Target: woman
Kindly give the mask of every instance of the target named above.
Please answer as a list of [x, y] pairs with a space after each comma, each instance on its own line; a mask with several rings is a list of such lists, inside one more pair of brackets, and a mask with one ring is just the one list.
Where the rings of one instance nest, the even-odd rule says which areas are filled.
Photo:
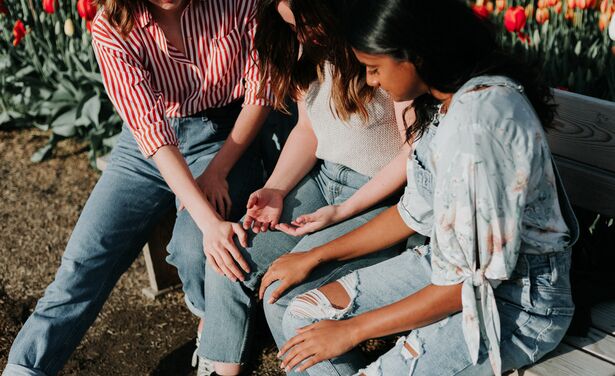
[[[246, 234], [240, 225], [224, 220], [239, 219], [250, 192], [259, 187], [262, 174], [259, 161], [252, 151], [246, 152], [270, 110], [268, 98], [258, 96], [260, 78], [252, 51], [255, 23], [255, 0], [215, 2], [180, 0], [143, 0], [135, 1], [99, 0], [100, 10], [92, 25], [93, 44], [107, 92], [125, 124], [117, 145], [112, 152], [109, 166], [102, 175], [86, 204], [65, 251], [58, 273], [13, 343], [5, 375], [54, 375], [58, 373], [96, 317], [116, 282], [140, 252], [152, 228], [173, 206], [176, 199], [188, 209], [178, 213], [171, 246], [171, 260], [179, 269], [186, 295], [201, 297], [189, 302], [194, 312], [201, 317], [204, 306], [202, 271], [205, 267], [204, 249], [211, 267], [226, 271], [227, 256], [234, 251], [233, 237]], [[200, 281], [184, 279], [189, 270], [199, 270]], [[184, 254], [185, 249], [198, 249], [193, 255]]]
[[[366, 225], [324, 246], [280, 258], [270, 268], [287, 284], [299, 283], [315, 266], [331, 260], [347, 260], [371, 254], [416, 232], [430, 237], [430, 244], [412, 249], [391, 260], [351, 273], [335, 282], [296, 297], [286, 310], [283, 326], [288, 342], [281, 348], [282, 368], [318, 375], [462, 375], [489, 375], [531, 364], [556, 347], [564, 335], [573, 312], [569, 280], [570, 250], [579, 230], [553, 164], [543, 128], [550, 125], [553, 118], [550, 93], [533, 72], [499, 51], [489, 27], [459, 1], [386, 0], [380, 1], [358, 0], [349, 12], [348, 34], [358, 59], [366, 65], [368, 84], [385, 89], [396, 100], [412, 100], [417, 119], [408, 128], [408, 137], [419, 138], [408, 162], [408, 185], [399, 206], [387, 210]], [[388, 353], [360, 372], [363, 362], [354, 348], [363, 340], [407, 332]]]
[[[262, 72], [270, 78], [276, 107], [283, 108], [282, 100], [288, 95], [299, 102], [299, 120], [288, 139], [274, 171], [264, 187], [250, 195], [244, 226], [253, 230], [248, 241], [250, 247], [240, 249], [252, 272], [244, 276], [239, 269], [231, 279], [205, 271], [205, 289], [216, 293], [207, 296], [204, 327], [199, 355], [217, 362], [216, 372], [227, 375], [237, 374], [246, 359], [255, 300], [253, 295], [262, 274], [276, 258], [287, 252], [302, 251], [324, 243], [348, 232], [368, 221], [392, 203], [382, 201], [400, 190], [405, 182], [404, 168], [407, 150], [402, 150], [403, 138], [396, 122], [393, 101], [381, 90], [369, 88], [365, 83], [365, 75], [341, 34], [338, 21], [344, 6], [339, 0], [296, 0], [290, 1], [262, 0], [259, 5], [258, 23], [267, 26], [257, 29], [256, 41]], [[373, 264], [397, 253], [402, 248], [392, 247], [386, 253], [328, 266], [315, 273], [309, 284], [316, 287], [358, 268]], [[289, 299], [304, 288], [290, 292], [282, 299], [276, 294], [267, 297], [265, 309], [274, 337], [282, 345], [281, 320]]]

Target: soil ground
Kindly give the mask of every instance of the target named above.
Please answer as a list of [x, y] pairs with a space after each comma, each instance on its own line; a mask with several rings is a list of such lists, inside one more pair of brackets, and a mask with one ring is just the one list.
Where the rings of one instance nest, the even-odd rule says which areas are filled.
[[[12, 342], [46, 287], [53, 279], [66, 243], [81, 210], [99, 175], [88, 163], [86, 146], [72, 140], [60, 143], [52, 159], [39, 164], [30, 163], [30, 155], [47, 142], [48, 134], [37, 130], [0, 130], [0, 370], [4, 369]], [[144, 260], [140, 257], [120, 280], [97, 319], [63, 370], [61, 375], [189, 375], [193, 373], [190, 365], [197, 322], [184, 305], [182, 291], [172, 292], [155, 301], [148, 300], [141, 292], [141, 288], [148, 286]], [[261, 318], [252, 368], [253, 375], [279, 375], [273, 341], [263, 326]]]

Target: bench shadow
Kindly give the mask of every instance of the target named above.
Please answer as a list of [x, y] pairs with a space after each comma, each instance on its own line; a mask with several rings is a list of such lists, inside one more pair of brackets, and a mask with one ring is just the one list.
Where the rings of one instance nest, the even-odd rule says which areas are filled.
[[195, 340], [193, 339], [174, 349], [162, 358], [150, 374], [150, 376], [186, 376], [194, 374], [194, 368], [191, 367], [191, 363], [192, 355], [195, 349]]

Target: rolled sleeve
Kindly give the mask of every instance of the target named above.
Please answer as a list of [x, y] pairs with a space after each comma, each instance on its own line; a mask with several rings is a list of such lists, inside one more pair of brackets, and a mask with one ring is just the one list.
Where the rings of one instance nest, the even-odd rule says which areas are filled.
[[151, 86], [150, 74], [134, 54], [130, 50], [127, 44], [109, 25], [102, 16], [98, 16], [92, 28], [93, 48], [100, 67], [102, 77], [107, 93], [119, 115], [132, 132], [143, 155], [148, 158], [155, 154], [157, 150], [166, 145], [178, 145], [176, 134], [166, 118], [164, 100], [162, 95], [156, 94]]

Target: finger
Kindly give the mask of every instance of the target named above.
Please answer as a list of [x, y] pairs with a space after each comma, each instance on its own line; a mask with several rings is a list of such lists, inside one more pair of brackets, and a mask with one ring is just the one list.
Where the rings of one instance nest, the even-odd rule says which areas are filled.
[[268, 228], [268, 223], [262, 223], [261, 228], [261, 232], [266, 232]]
[[233, 227], [234, 231], [238, 238], [241, 246], [245, 248], [249, 247], [248, 246], [248, 235], [246, 231], [239, 225], [237, 224], [233, 224]]
[[226, 219], [225, 210], [226, 212], [225, 204], [222, 195], [218, 193], [215, 197], [217, 209], [218, 214], [223, 217]]
[[307, 369], [316, 364], [324, 360], [320, 355], [314, 355], [306, 360], [303, 364], [300, 365], [297, 369], [298, 372], [303, 372]]
[[246, 216], [244, 218], [243, 227], [245, 230], [249, 230], [254, 222], [254, 218], [248, 214], [246, 214]]
[[256, 219], [255, 219], [252, 226], [252, 231], [256, 234], [258, 234], [259, 233], [262, 226], [262, 222], [260, 220]]
[[297, 232], [296, 228], [287, 224], [283, 223], [276, 226], [276, 229], [285, 233], [292, 236], [297, 236], [296, 233]]
[[287, 372], [292, 369], [302, 361], [311, 355], [306, 342], [304, 341], [295, 346], [288, 352], [283, 361], [284, 368]]
[[219, 266], [219, 263], [215, 255], [210, 253], [209, 257], [207, 257], [207, 261], [215, 272], [223, 276], [225, 275], [224, 273]]
[[296, 345], [300, 343], [304, 340], [302, 335], [296, 335], [285, 343], [281, 348], [278, 354], [278, 357], [284, 356], [286, 353]]
[[225, 190], [223, 193], [223, 199], [225, 207], [225, 218], [229, 218], [231, 214], [232, 205], [232, 201], [229, 195], [228, 190]]
[[311, 330], [315, 328], [315, 326], [319, 323], [314, 323], [298, 329], [296, 331], [297, 334], [300, 334]]
[[265, 292], [268, 287], [277, 279], [274, 275], [274, 273], [269, 270], [268, 270], [263, 277], [262, 276], [261, 283], [259, 289], [259, 298], [261, 301], [264, 297]]
[[274, 304], [283, 294], [290, 286], [291, 285], [283, 280], [282, 281], [279, 286], [271, 295], [271, 297], [268, 303], [270, 304]]
[[251, 194], [247, 203], [247, 209], [250, 209], [255, 206], [258, 202], [258, 195], [253, 193], [252, 196]]
[[[232, 256], [231, 246], [229, 242], [224, 243], [225, 250], [222, 253], [222, 257], [224, 264], [236, 279], [243, 281], [245, 279], [243, 274]], [[238, 252], [238, 250], [234, 249]]]
[[275, 230], [277, 225], [279, 224], [279, 216], [277, 216], [270, 222], [269, 226], [270, 230]]

